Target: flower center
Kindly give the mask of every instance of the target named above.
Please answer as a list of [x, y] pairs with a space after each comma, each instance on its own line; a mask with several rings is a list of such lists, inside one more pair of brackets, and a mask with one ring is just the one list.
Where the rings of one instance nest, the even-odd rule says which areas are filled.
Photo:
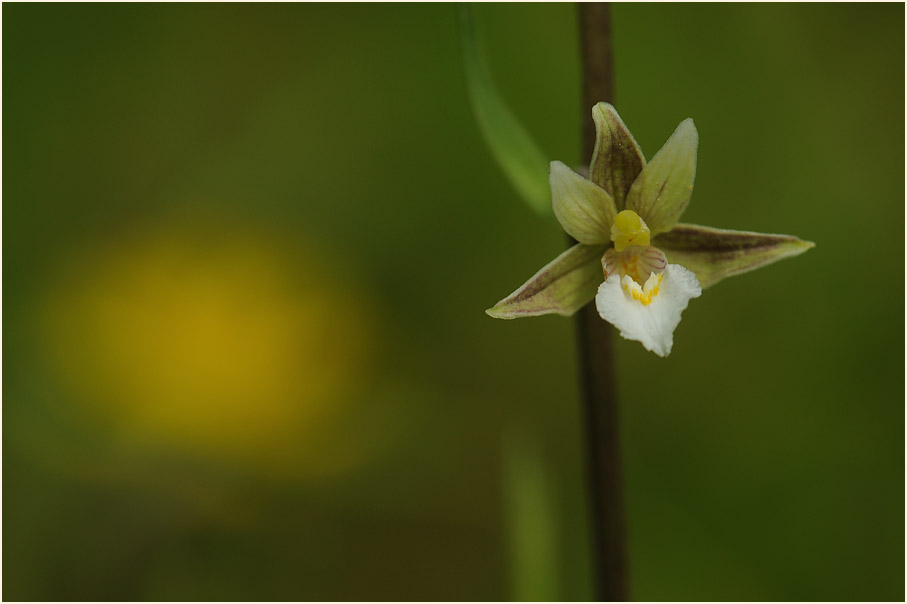
[[623, 210], [617, 214], [611, 228], [611, 238], [614, 243], [614, 249], [618, 252], [622, 252], [627, 248], [633, 246], [640, 246], [645, 247], [650, 245], [650, 231], [646, 224], [638, 214], [631, 210]]
[[639, 302], [644, 306], [648, 306], [659, 293], [659, 288], [665, 273], [651, 273], [643, 286], [626, 274], [622, 279], [621, 284], [624, 290], [635, 300]]

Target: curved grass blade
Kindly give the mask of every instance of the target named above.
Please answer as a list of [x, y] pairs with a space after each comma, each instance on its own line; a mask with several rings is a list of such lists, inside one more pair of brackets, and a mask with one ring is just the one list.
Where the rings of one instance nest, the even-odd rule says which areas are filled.
[[523, 126], [514, 115], [497, 91], [481, 52], [475, 30], [471, 6], [460, 4], [457, 8], [460, 44], [470, 101], [481, 131], [495, 158], [515, 189], [531, 208], [542, 215], [550, 215], [551, 205], [548, 184], [548, 168], [549, 162]]

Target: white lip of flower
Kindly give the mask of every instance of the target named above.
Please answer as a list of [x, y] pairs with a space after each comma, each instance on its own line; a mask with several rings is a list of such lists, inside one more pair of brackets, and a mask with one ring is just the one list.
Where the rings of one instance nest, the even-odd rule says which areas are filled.
[[611, 229], [611, 238], [615, 245], [601, 259], [606, 279], [599, 287], [596, 297], [596, 307], [602, 318], [616, 326], [623, 338], [641, 342], [646, 349], [663, 357], [670, 353], [673, 345], [673, 334], [690, 299], [701, 296], [701, 289], [694, 273], [679, 265], [667, 263], [665, 256], [658, 248], [650, 245], [650, 232], [644, 221], [632, 210], [623, 210], [616, 216]]

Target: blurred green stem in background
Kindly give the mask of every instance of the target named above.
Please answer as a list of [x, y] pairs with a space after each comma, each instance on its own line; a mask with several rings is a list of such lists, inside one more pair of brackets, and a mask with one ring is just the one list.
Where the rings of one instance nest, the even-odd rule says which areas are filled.
[[[603, 601], [628, 601], [626, 538], [620, 452], [618, 407], [614, 365], [613, 328], [600, 318], [594, 304], [590, 302], [576, 316], [587, 446], [593, 553], [593, 576], [596, 599]], [[606, 3], [580, 3], [578, 7], [582, 70], [582, 91], [580, 112], [582, 128], [582, 158], [592, 158], [596, 133], [589, 111], [598, 101], [614, 102], [610, 5]]]
[[499, 95], [489, 72], [477, 40], [471, 6], [467, 3], [457, 6], [460, 43], [468, 90], [472, 108], [485, 140], [499, 165], [521, 197], [533, 210], [542, 215], [551, 215], [551, 208], [548, 180], [548, 160], [524, 127]]
[[505, 431], [502, 446], [502, 453], [505, 527], [508, 539], [511, 582], [511, 596], [514, 601], [557, 601], [563, 598], [560, 591], [559, 579], [557, 506], [552, 497], [552, 477], [539, 448], [539, 441], [536, 435], [521, 426], [511, 426]]

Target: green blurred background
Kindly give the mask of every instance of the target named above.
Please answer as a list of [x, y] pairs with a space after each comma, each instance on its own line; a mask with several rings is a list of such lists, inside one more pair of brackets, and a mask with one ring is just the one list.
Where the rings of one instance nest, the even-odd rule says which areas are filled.
[[[5, 600], [354, 600], [588, 599], [591, 595], [573, 323], [560, 317], [495, 322], [482, 312], [564, 248], [557, 222], [530, 213], [495, 166], [471, 115], [458, 53], [455, 8], [448, 5], [11, 5], [3, 6], [4, 243], [3, 584]], [[665, 361], [622, 339], [617, 343], [633, 597], [644, 600], [901, 600], [904, 596], [903, 276], [904, 272], [904, 5], [646, 5], [613, 6], [618, 110], [650, 157], [685, 116], [695, 118], [701, 138], [696, 190], [685, 221], [722, 227], [795, 234], [818, 244], [806, 255], [721, 283], [689, 306]], [[577, 164], [581, 118], [575, 6], [564, 4], [477, 6], [477, 26], [502, 93], [551, 158]]]

